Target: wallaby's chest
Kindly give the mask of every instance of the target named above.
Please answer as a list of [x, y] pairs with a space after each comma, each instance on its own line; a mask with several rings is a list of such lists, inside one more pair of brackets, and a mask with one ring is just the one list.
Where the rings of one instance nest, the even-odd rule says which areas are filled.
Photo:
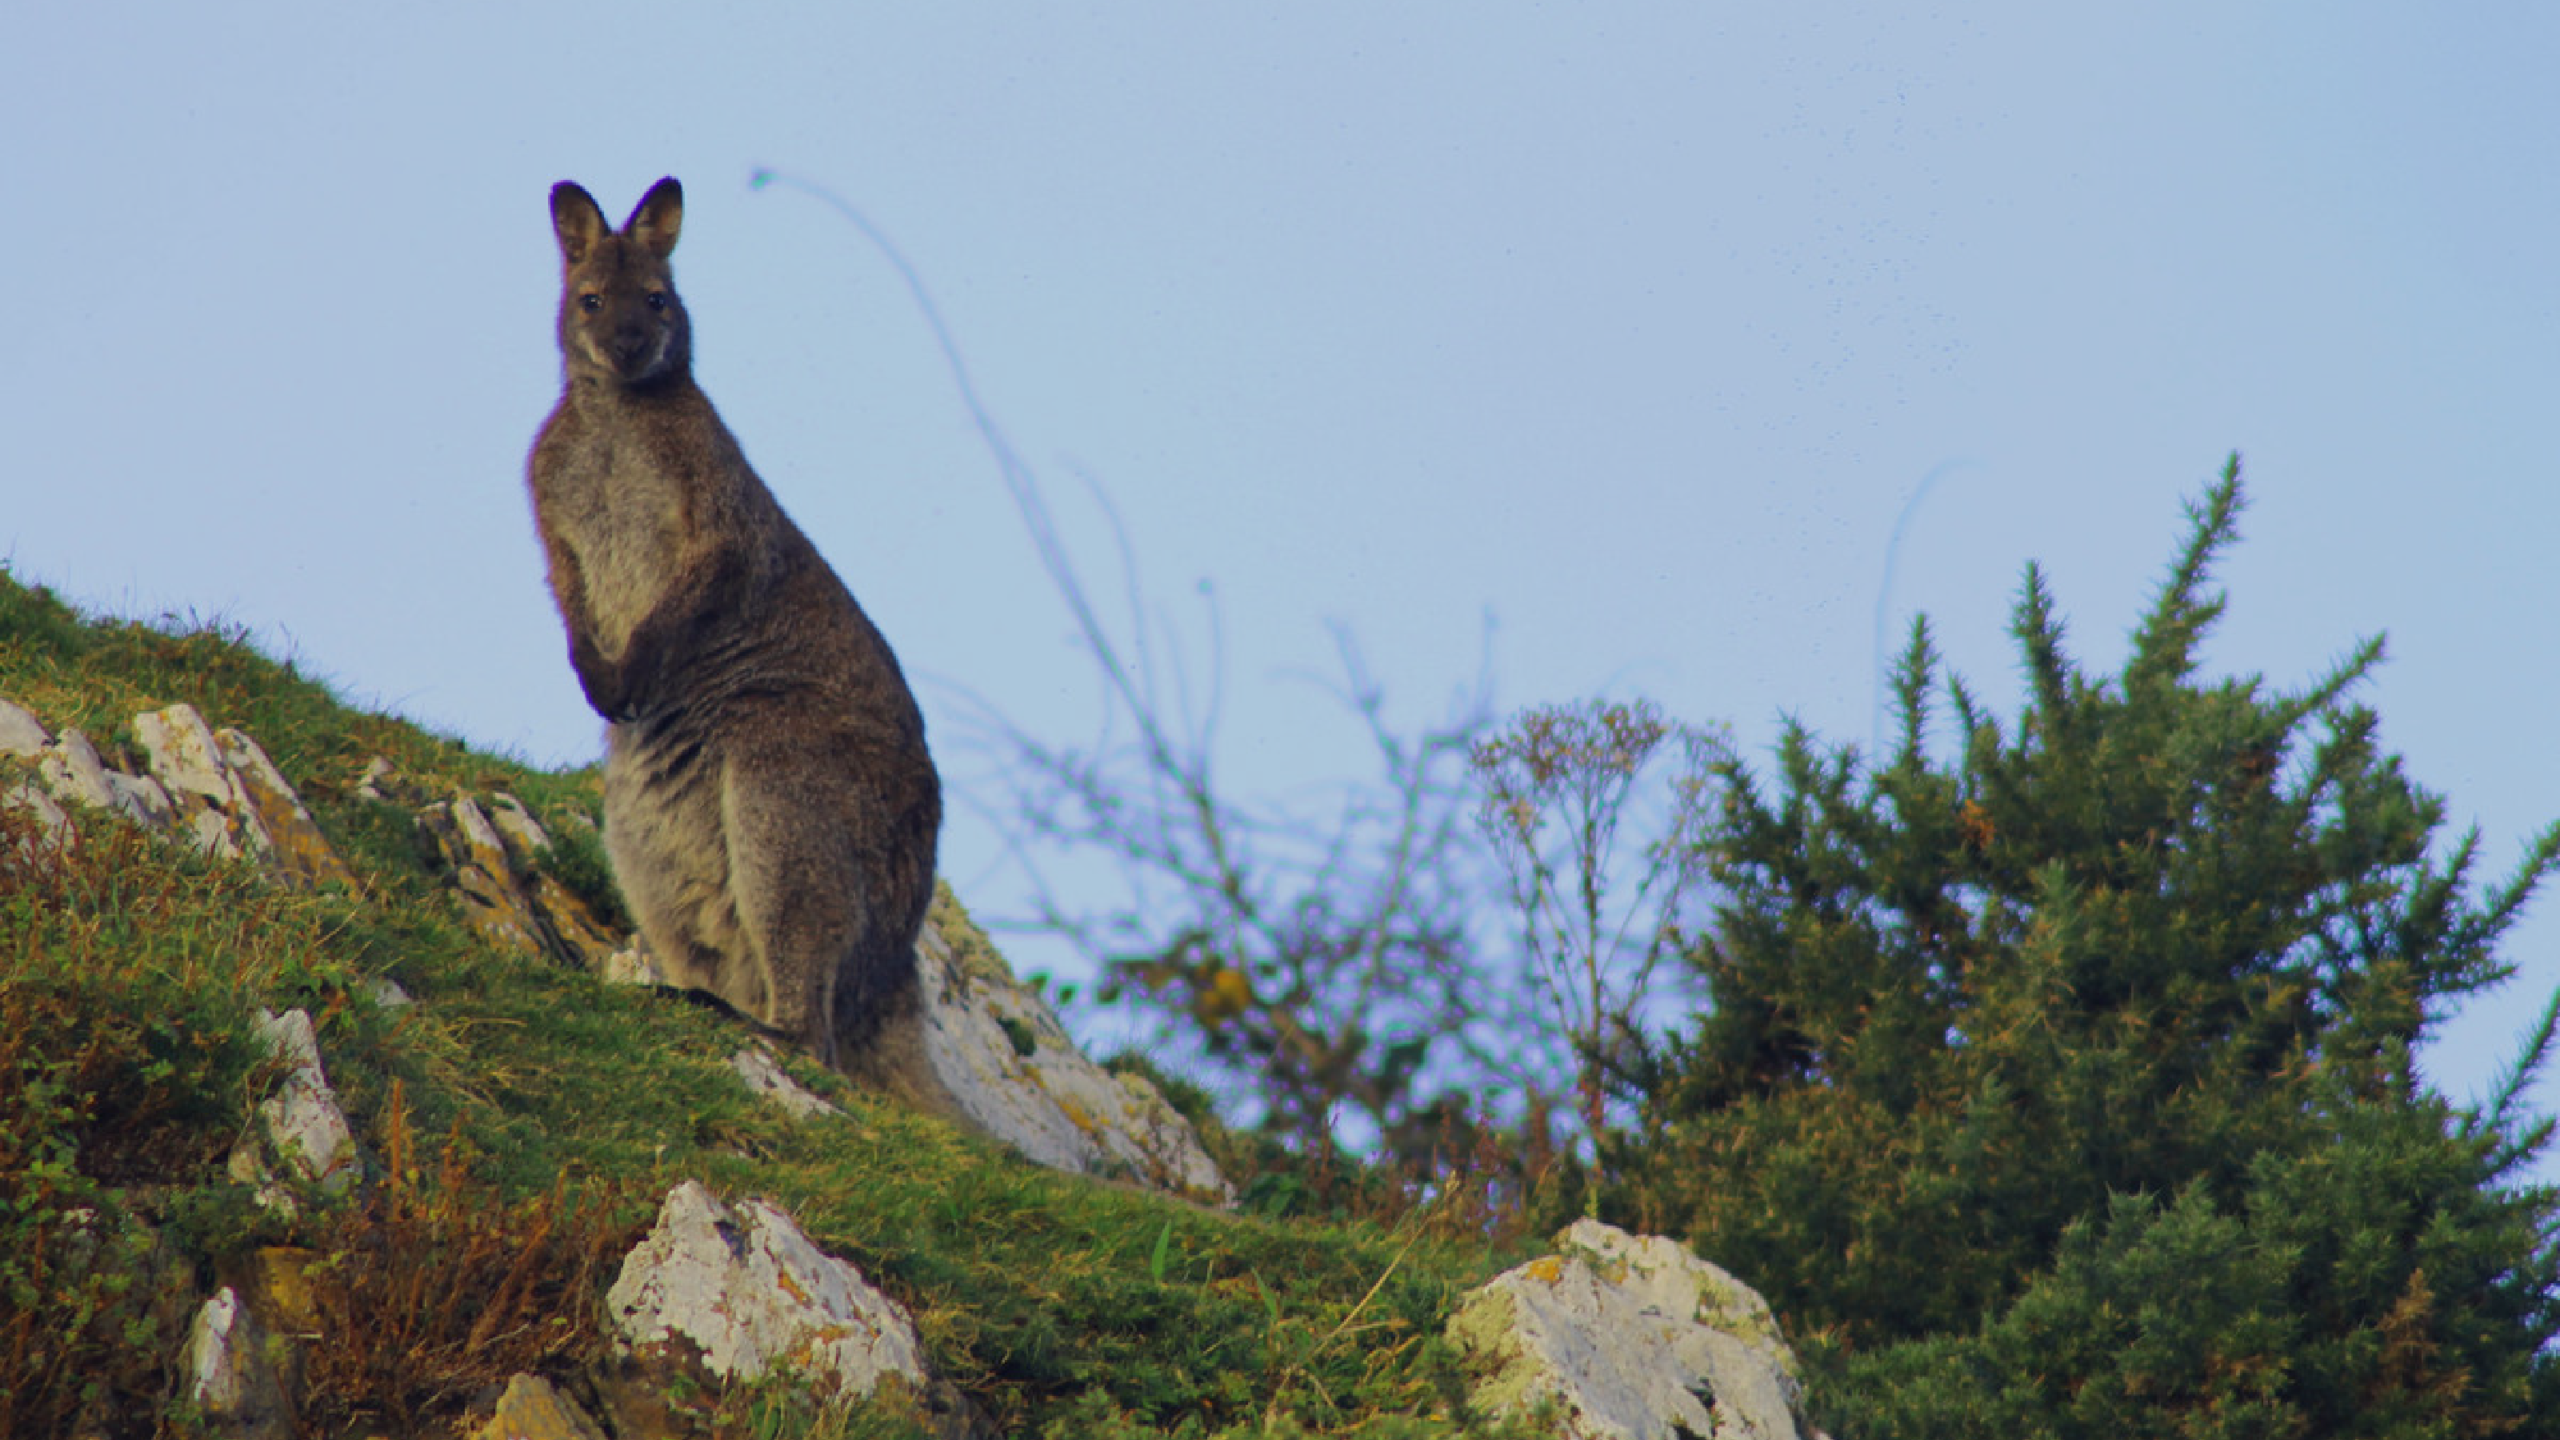
[[573, 410], [563, 412], [548, 445], [536, 480], [541, 520], [576, 559], [590, 619], [606, 637], [620, 637], [654, 609], [665, 587], [683, 571], [689, 552], [700, 544], [705, 497], [699, 492], [705, 478], [698, 462], [639, 426], [598, 422]]

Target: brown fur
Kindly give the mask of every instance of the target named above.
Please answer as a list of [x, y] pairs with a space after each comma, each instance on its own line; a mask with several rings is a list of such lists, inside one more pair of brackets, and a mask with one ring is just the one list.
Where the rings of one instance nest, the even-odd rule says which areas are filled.
[[590, 705], [606, 718], [605, 837], [613, 867], [649, 943], [677, 982], [703, 990], [831, 1064], [945, 1109], [921, 1057], [913, 946], [930, 897], [942, 802], [920, 714], [892, 652], [841, 582], [757, 476], [690, 372], [690, 325], [667, 264], [683, 218], [681, 189], [671, 177], [654, 185], [618, 233], [579, 185], [556, 185], [550, 203], [565, 272], [557, 324], [565, 386], [530, 455], [529, 488], [574, 671]]

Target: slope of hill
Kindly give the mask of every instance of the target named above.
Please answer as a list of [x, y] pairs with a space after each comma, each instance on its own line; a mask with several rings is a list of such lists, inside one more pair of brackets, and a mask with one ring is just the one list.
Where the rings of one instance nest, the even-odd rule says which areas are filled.
[[[544, 1377], [620, 1434], [1099, 1435], [1549, 1433], [1534, 1422], [1508, 1432], [1473, 1413], [1468, 1364], [1447, 1333], [1459, 1296], [1505, 1263], [1461, 1217], [1418, 1204], [1393, 1221], [1247, 1216], [1040, 1167], [1008, 1147], [880, 1102], [797, 1056], [776, 1057], [790, 1080], [843, 1112], [805, 1120], [739, 1082], [740, 1031], [728, 1016], [507, 940], [462, 891], [453, 849], [420, 823], [419, 796], [479, 798], [552, 838], [519, 880], [564, 895], [616, 934], [616, 904], [593, 829], [595, 775], [540, 771], [353, 707], [214, 624], [94, 621], [0, 571], [0, 694], [60, 737], [79, 730], [97, 758], [57, 760], [127, 807], [159, 737], [135, 719], [182, 704], [254, 741], [315, 826], [328, 865], [226, 859], [202, 809], [135, 825], [85, 817], [59, 831], [23, 761], [1, 758], [0, 912], [0, 1434], [196, 1434], [205, 1404], [180, 1363], [191, 1330], [226, 1290], [264, 1314], [300, 1434], [474, 1434], [513, 1376]], [[667, 1196], [689, 1183], [769, 1202], [911, 1313], [933, 1385], [843, 1404], [789, 1382], [640, 1365], [611, 1334], [604, 1292]], [[333, 1175], [255, 1161], [269, 1101], [295, 1084], [270, 1035], [290, 1011], [307, 1015], [354, 1150]], [[249, 836], [235, 850], [293, 848]]]

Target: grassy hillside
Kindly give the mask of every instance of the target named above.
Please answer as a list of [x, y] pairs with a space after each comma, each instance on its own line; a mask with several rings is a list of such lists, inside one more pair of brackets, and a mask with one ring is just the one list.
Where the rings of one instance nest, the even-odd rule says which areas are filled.
[[[307, 1274], [304, 1434], [443, 1434], [475, 1393], [520, 1369], [573, 1378], [602, 1355], [601, 1297], [623, 1252], [679, 1179], [772, 1198], [914, 1312], [934, 1366], [1009, 1435], [1461, 1434], [1457, 1376], [1439, 1332], [1456, 1293], [1494, 1271], [1498, 1258], [1452, 1223], [1239, 1218], [1057, 1174], [858, 1093], [796, 1060], [797, 1078], [849, 1108], [849, 1121], [796, 1122], [752, 1098], [725, 1066], [739, 1034], [713, 1011], [489, 949], [466, 930], [406, 807], [355, 793], [364, 766], [381, 755], [433, 793], [512, 791], [559, 835], [597, 804], [593, 774], [539, 772], [340, 703], [325, 687], [214, 626], [94, 622], [0, 572], [0, 694], [116, 753], [136, 751], [130, 717], [181, 700], [259, 740], [358, 877], [354, 888], [302, 894], [97, 818], [69, 854], [26, 844], [27, 820], [0, 817], [0, 1134], [0, 1434], [186, 1432], [188, 1419], [169, 1399], [186, 1319], [213, 1285], [287, 1268]], [[249, 1033], [258, 1008], [310, 1011], [332, 1080], [378, 1178], [356, 1197], [285, 1218], [258, 1209], [222, 1165], [273, 1078]], [[912, 1424], [889, 1412], [817, 1415], [783, 1391], [709, 1391], [682, 1398], [687, 1413], [724, 1434], [910, 1434]], [[386, 1009], [367, 996], [386, 977], [419, 1002]]]

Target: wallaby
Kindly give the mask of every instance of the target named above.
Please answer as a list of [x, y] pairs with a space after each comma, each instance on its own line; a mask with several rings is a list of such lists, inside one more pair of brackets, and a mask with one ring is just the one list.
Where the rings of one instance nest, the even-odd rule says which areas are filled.
[[555, 185], [549, 203], [565, 272], [557, 322], [565, 385], [530, 454], [528, 486], [573, 669], [589, 704], [606, 719], [605, 848], [646, 939], [676, 982], [707, 992], [832, 1066], [946, 1113], [953, 1107], [923, 1058], [913, 947], [931, 895], [942, 801], [919, 710], [887, 643], [758, 476], [692, 376], [690, 322], [668, 265], [682, 223], [682, 188], [670, 177], [652, 187], [618, 233], [577, 183]]

